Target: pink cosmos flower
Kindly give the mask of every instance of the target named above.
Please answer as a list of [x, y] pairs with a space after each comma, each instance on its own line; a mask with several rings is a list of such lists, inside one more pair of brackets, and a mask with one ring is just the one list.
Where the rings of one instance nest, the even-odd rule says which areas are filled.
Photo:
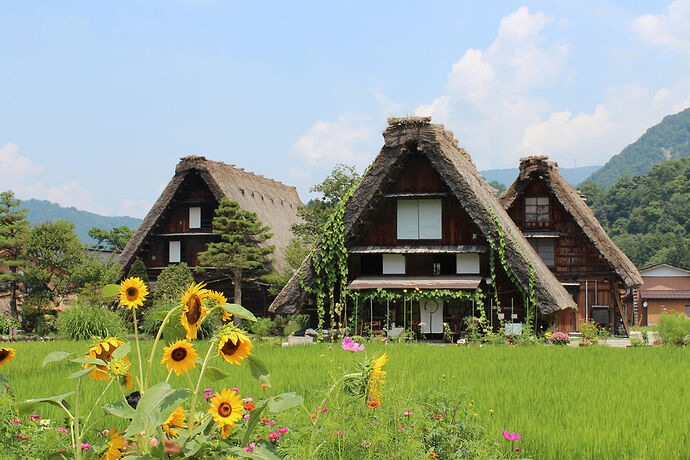
[[62, 427], [58, 427], [57, 430], [57, 431], [61, 433], [66, 434], [68, 433], [68, 430], [66, 428]]
[[514, 432], [510, 432], [509, 434], [508, 430], [504, 430], [503, 434], [504, 438], [505, 438], [512, 441], [516, 441], [520, 439], [521, 439], [522, 436], [519, 434]]
[[250, 418], [250, 414], [246, 414], [242, 417], [246, 420], [248, 420]]
[[34, 414], [29, 416], [30, 420], [36, 420], [40, 419], [40, 415], [36, 414]]
[[204, 392], [206, 394], [210, 394], [214, 393], [214, 390], [212, 389], [205, 389]]
[[246, 446], [247, 447], [242, 447], [242, 449], [249, 453], [252, 453], [253, 451], [254, 450], [250, 447]]
[[91, 449], [91, 445], [87, 443], [81, 443], [81, 449], [84, 450], [88, 450], [90, 447]]
[[405, 416], [409, 416], [413, 415], [413, 412], [409, 411], [406, 411], [402, 414]]
[[365, 345], [361, 344], [357, 344], [354, 340], [348, 337], [344, 337], [342, 341], [341, 346], [342, 349], [348, 351], [353, 352], [357, 352], [362, 351], [365, 349]]
[[288, 432], [290, 430], [286, 427], [283, 427], [278, 430], [279, 433], [284, 434]]
[[280, 433], [276, 432], [271, 432], [268, 437], [272, 440], [276, 440], [280, 438]]
[[253, 402], [254, 399], [251, 397], [246, 397], [248, 398], [244, 398], [241, 400], [245, 403]]

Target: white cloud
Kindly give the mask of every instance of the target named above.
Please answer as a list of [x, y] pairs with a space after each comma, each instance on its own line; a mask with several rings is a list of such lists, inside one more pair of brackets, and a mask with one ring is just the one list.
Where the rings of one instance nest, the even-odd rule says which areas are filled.
[[690, 51], [690, 0], [679, 0], [669, 4], [664, 12], [657, 15], [647, 14], [638, 17], [632, 22], [632, 27], [642, 41], [647, 43], [653, 45], [680, 51], [686, 54]]
[[21, 183], [22, 180], [28, 176], [34, 175], [40, 172], [41, 168], [27, 157], [19, 154], [19, 145], [9, 142], [0, 148], [0, 169], [3, 173], [3, 181], [8, 189], [13, 189], [13, 185]]
[[148, 200], [144, 199], [140, 200], [134, 200], [126, 199], [122, 201], [122, 202], [118, 211], [118, 215], [142, 218], [146, 215], [151, 208], [153, 204]]

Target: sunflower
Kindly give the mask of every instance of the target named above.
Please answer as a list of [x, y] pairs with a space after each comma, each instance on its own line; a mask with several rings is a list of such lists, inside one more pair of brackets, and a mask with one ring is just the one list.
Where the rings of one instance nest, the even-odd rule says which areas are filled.
[[0, 349], [0, 366], [2, 366], [12, 360], [15, 354], [15, 350], [13, 348], [3, 347], [1, 348]]
[[387, 372], [382, 370], [383, 365], [385, 365], [388, 360], [387, 353], [384, 354], [371, 362], [370, 366], [367, 404], [371, 407], [380, 407], [381, 399], [381, 387], [385, 382], [383, 379]]
[[174, 370], [177, 376], [194, 368], [196, 364], [195, 360], [199, 359], [199, 356], [193, 347], [191, 343], [186, 340], [177, 340], [176, 342], [168, 347], [164, 347], [162, 363], [166, 364], [168, 371]]
[[234, 327], [227, 327], [221, 334], [218, 343], [218, 352], [228, 363], [233, 364], [241, 365], [241, 361], [249, 356], [252, 349], [253, 345], [249, 339], [242, 330]]
[[143, 281], [138, 277], [132, 277], [124, 280], [120, 285], [120, 303], [126, 306], [130, 309], [134, 308], [135, 309], [142, 305], [146, 297], [149, 293], [148, 289]]
[[[224, 294], [218, 291], [214, 291], [210, 290], [208, 294], [208, 298], [216, 301], [219, 306], [225, 305], [228, 303], [227, 299]], [[222, 312], [221, 320], [224, 322], [228, 322], [232, 320], [233, 316], [232, 314], [224, 310]]]
[[121, 432], [119, 432], [117, 428], [111, 428], [109, 431], [109, 436], [110, 438], [107, 452], [105, 454], [102, 458], [102, 460], [114, 460], [119, 459], [122, 457], [124, 449], [126, 445], [126, 441], [121, 435], [120, 437]]
[[209, 313], [210, 309], [202, 306], [209, 293], [208, 289], [203, 289], [205, 283], [200, 283], [196, 284], [192, 283], [182, 298], [182, 302], [184, 307], [181, 317], [181, 323], [186, 331], [186, 339], [191, 340], [197, 338], [197, 331], [200, 321]]
[[186, 428], [187, 426], [184, 422], [186, 416], [183, 408], [180, 406], [170, 415], [162, 425], [163, 430], [166, 432], [169, 438], [177, 437], [177, 431], [172, 429], [173, 427]]
[[[108, 364], [111, 360], [111, 355], [117, 348], [124, 344], [121, 340], [111, 337], [102, 340], [90, 348], [87, 357], [100, 359], [106, 363], [106, 365], [98, 365], [87, 363], [82, 366], [86, 369], [94, 366], [98, 367], [88, 375], [94, 379], [100, 381], [104, 380], [107, 381], [111, 378], [108, 374], [107, 362]], [[126, 376], [126, 381], [131, 382], [131, 375], [128, 370]], [[129, 359], [126, 357], [121, 360], [129, 363]]]
[[223, 391], [214, 398], [210, 400], [210, 407], [208, 411], [221, 429], [221, 433], [223, 438], [227, 437], [237, 421], [242, 417], [243, 405], [241, 397], [235, 391], [223, 389]]

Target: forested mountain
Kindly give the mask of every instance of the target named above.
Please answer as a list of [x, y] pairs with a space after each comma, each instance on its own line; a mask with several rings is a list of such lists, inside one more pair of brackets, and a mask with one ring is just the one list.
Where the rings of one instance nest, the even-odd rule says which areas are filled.
[[[495, 181], [505, 186], [506, 188], [510, 186], [518, 176], [519, 172], [519, 168], [507, 168], [503, 169], [495, 169], [479, 171], [482, 176], [489, 182]], [[581, 166], [583, 167], [563, 168], [559, 168], [559, 171], [567, 182], [574, 186], [582, 182], [594, 172], [598, 170], [602, 166]]]
[[589, 205], [614, 241], [638, 267], [648, 264], [663, 262], [690, 269], [690, 157], [676, 160], [665, 161], [654, 166], [648, 174], [619, 180], [609, 191], [591, 182], [580, 185], [580, 189], [587, 196]]
[[141, 222], [141, 219], [123, 216], [112, 217], [108, 216], [104, 216], [70, 207], [65, 208], [51, 202], [43, 200], [29, 199], [22, 202], [22, 208], [28, 209], [27, 219], [33, 224], [49, 221], [65, 220], [71, 222], [75, 225], [75, 231], [79, 237], [82, 243], [91, 245], [96, 242], [88, 235], [88, 231], [93, 227], [108, 229], [125, 225], [135, 230]]
[[667, 116], [658, 124], [650, 128], [635, 142], [629, 145], [619, 153], [611, 158], [604, 166], [592, 174], [588, 179], [605, 188], [613, 186], [618, 180], [624, 176], [630, 177], [645, 174], [651, 170], [653, 166], [663, 161], [681, 158], [690, 156], [690, 108], [679, 113]]

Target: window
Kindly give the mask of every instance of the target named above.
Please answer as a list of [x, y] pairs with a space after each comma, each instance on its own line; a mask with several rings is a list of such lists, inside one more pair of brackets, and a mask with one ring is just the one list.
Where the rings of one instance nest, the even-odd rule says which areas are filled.
[[177, 263], [181, 262], [181, 241], [169, 241], [169, 263]]
[[540, 238], [530, 238], [528, 240], [532, 246], [537, 252], [542, 259], [545, 265], [550, 266], [555, 266], [554, 246], [554, 242], [552, 239]]
[[397, 239], [441, 239], [442, 235], [441, 229], [442, 215], [442, 203], [440, 199], [432, 200], [398, 200], [397, 205]]
[[456, 254], [456, 274], [480, 274], [479, 254], [472, 253], [470, 254]]
[[527, 197], [525, 200], [525, 223], [540, 226], [548, 225], [549, 221], [549, 197]]
[[201, 228], [201, 207], [189, 207], [189, 228], [193, 229]]
[[685, 314], [690, 316], [690, 305], [685, 305], [684, 310]]
[[400, 254], [382, 254], [382, 260], [383, 268], [382, 270], [383, 274], [389, 274], [394, 275], [401, 274], [405, 274], [405, 256]]

